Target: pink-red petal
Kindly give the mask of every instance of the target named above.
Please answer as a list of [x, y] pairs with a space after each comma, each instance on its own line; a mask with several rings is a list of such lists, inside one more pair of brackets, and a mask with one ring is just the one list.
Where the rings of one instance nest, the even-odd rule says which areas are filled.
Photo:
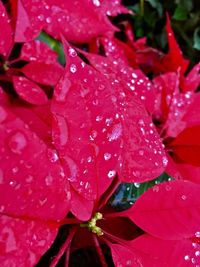
[[14, 76], [13, 79], [14, 87], [16, 91], [22, 99], [32, 104], [37, 105], [42, 105], [47, 103], [48, 101], [48, 99], [46, 95], [42, 89], [36, 84], [32, 82], [26, 78], [21, 76], [20, 77], [16, 76]]
[[131, 209], [126, 212], [127, 216], [128, 216], [141, 228], [148, 233], [154, 236], [165, 239], [171, 240], [175, 240], [192, 237], [196, 232], [199, 232], [200, 208], [200, 202], [199, 198], [200, 190], [200, 186], [191, 182], [185, 181], [171, 181], [156, 185], [150, 189], [141, 196], [136, 202]]
[[39, 260], [42, 255], [49, 249], [53, 242], [56, 236], [58, 230], [57, 226], [43, 221], [24, 220], [22, 219], [9, 217], [2, 215], [0, 217], [0, 265], [3, 267], [12, 267], [19, 266], [30, 267], [34, 266]]

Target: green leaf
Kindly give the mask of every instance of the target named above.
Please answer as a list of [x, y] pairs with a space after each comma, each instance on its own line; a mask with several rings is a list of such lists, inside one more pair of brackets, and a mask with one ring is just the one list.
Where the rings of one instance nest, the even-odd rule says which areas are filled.
[[164, 173], [155, 179], [154, 180], [142, 183], [124, 183], [119, 186], [117, 190], [111, 198], [110, 201], [109, 201], [112, 206], [118, 210], [123, 210], [127, 209], [137, 200], [139, 196], [145, 192], [148, 188], [152, 187], [157, 184], [161, 183], [165, 181], [174, 180], [166, 173]]
[[175, 10], [174, 15], [173, 13], [173, 18], [180, 21], [188, 19], [187, 18], [188, 13], [187, 10], [185, 8], [179, 5], [178, 5], [176, 9]]
[[36, 39], [41, 41], [45, 43], [53, 50], [58, 54], [58, 60], [63, 66], [65, 63], [65, 58], [64, 51], [62, 45], [59, 41], [54, 39], [50, 36], [44, 32], [41, 32], [39, 36]]
[[199, 27], [195, 29], [193, 39], [194, 43], [193, 47], [198, 50], [200, 50], [200, 27]]
[[146, 0], [146, 2], [148, 2], [152, 7], [156, 9], [160, 17], [162, 16], [163, 12], [163, 8], [160, 2], [158, 1], [160, 0]]

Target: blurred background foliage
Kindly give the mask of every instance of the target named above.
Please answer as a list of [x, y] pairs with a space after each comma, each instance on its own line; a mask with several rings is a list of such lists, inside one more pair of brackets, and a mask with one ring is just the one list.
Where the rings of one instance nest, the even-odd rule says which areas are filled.
[[165, 17], [167, 11], [171, 19], [171, 24], [173, 29], [175, 33], [176, 38], [186, 58], [190, 59], [192, 65], [200, 61], [200, 7], [199, 0], [172, 0], [168, 1], [154, 0], [122, 0], [123, 4], [127, 6], [131, 10], [135, 13], [128, 18], [131, 22], [136, 39], [142, 37], [146, 36], [148, 44], [163, 51], [167, 51], [167, 42], [165, 28]]

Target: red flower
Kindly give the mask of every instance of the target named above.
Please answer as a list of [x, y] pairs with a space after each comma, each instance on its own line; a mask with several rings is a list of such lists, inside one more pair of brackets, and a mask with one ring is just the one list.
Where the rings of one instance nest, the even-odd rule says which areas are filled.
[[[52, 110], [55, 115], [55, 122], [53, 126], [54, 133], [53, 134], [54, 142], [68, 174], [68, 178], [75, 190], [86, 199], [92, 200], [103, 194], [106, 189], [112, 181], [116, 174], [118, 174], [120, 181], [129, 182], [134, 181], [140, 182], [153, 179], [159, 175], [163, 170], [166, 164], [166, 160], [161, 143], [150, 119], [140, 101], [133, 97], [125, 87], [121, 80], [117, 80], [115, 72], [104, 75], [85, 63], [77, 56], [77, 52], [71, 47], [65, 45], [67, 63], [65, 74], [61, 79], [55, 89], [54, 94], [54, 100], [52, 104]], [[153, 153], [156, 149], [157, 153]]]
[[[16, 54], [17, 49], [15, 45], [13, 36], [15, 32], [12, 28], [10, 20], [2, 3], [0, 3], [0, 10], [1, 14], [0, 19], [0, 26], [3, 30], [0, 39], [1, 46], [0, 49], [1, 56], [0, 67], [1, 76], [0, 74], [0, 80], [5, 87], [8, 88], [12, 82], [15, 90], [20, 97], [24, 100], [32, 104], [44, 104], [48, 102], [46, 93], [50, 93], [48, 92], [51, 91], [51, 86], [55, 85], [63, 70], [62, 66], [57, 62], [57, 54], [50, 49], [47, 45], [43, 43], [38, 40], [23, 44], [21, 48], [20, 56], [13, 59], [13, 50]], [[46, 90], [47, 92], [44, 91], [43, 85], [47, 85], [49, 86]]]
[[[199, 183], [199, 169], [200, 164], [199, 160], [200, 156], [199, 131], [200, 120], [199, 111], [200, 94], [194, 90], [198, 87], [200, 81], [200, 77], [198, 73], [199, 69], [199, 63], [184, 79], [184, 84], [185, 84], [183, 92], [181, 92], [179, 80], [179, 75], [174, 73], [169, 73], [159, 76], [154, 79], [154, 83], [157, 91], [155, 101], [155, 109], [153, 113], [153, 118], [161, 137], [162, 138], [169, 156], [169, 162], [167, 170], [173, 177], [188, 179]], [[191, 84], [189, 82], [191, 78]]]
[[111, 16], [116, 15], [120, 12], [129, 13], [120, 3], [120, 1], [115, 1], [112, 3], [106, 0], [94, 0], [74, 1], [70, 0], [66, 1], [58, 0], [54, 1], [46, 0], [39, 1], [27, 0], [29, 1], [22, 0], [18, 0], [18, 13], [16, 16], [16, 26], [17, 24], [15, 39], [18, 42], [30, 41], [38, 35], [42, 29], [44, 30], [56, 38], [60, 38], [60, 33], [64, 34], [67, 40], [80, 43], [88, 42], [90, 40], [95, 37], [111, 33], [111, 35], [116, 28], [112, 25], [107, 16], [107, 15]]
[[[200, 234], [199, 229], [199, 213], [197, 212], [200, 204], [197, 195], [200, 189], [200, 187], [190, 182], [173, 181], [164, 183], [156, 186], [149, 190], [141, 196], [131, 208], [123, 212], [116, 212], [103, 206], [101, 200], [93, 211], [93, 216], [88, 222], [78, 223], [70, 227], [69, 236], [63, 245], [59, 253], [52, 262], [50, 266], [55, 267], [63, 253], [66, 252], [66, 266], [68, 266], [70, 250], [74, 251], [78, 248], [90, 247], [92, 246], [96, 248], [102, 266], [108, 266], [100, 246], [105, 243], [110, 249], [115, 266], [142, 266], [146, 267], [151, 266], [164, 266], [173, 267], [178, 263], [182, 266], [193, 266], [193, 264], [199, 262], [200, 252], [200, 247], [194, 240], [193, 236], [197, 238]], [[146, 234], [136, 238], [139, 234], [136, 224], [151, 235]], [[65, 219], [64, 221], [67, 223], [69, 219]]]
[[[9, 100], [5, 94], [1, 89], [0, 94], [0, 147], [1, 151], [0, 158], [0, 222], [0, 266], [34, 266], [41, 256], [51, 245], [56, 236], [59, 225], [55, 222], [64, 218], [70, 208], [70, 193], [67, 179], [65, 177], [63, 169], [55, 150], [50, 143], [51, 137], [49, 132], [50, 128], [48, 124], [48, 106], [34, 107], [28, 107], [19, 102]], [[44, 113], [46, 117], [46, 124], [44, 121]]]

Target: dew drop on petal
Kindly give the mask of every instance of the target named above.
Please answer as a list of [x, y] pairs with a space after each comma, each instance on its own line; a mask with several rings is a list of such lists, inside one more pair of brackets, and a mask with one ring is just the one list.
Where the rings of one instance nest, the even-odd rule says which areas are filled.
[[51, 185], [53, 181], [53, 177], [51, 175], [47, 175], [45, 178], [45, 183], [48, 187], [49, 186]]
[[17, 154], [21, 154], [23, 149], [27, 146], [27, 140], [25, 136], [25, 135], [20, 132], [15, 133], [11, 138], [10, 137], [9, 144], [10, 148], [12, 152]]
[[70, 70], [73, 74], [74, 73], [77, 71], [77, 68], [75, 64], [71, 64], [70, 66]]
[[189, 255], [185, 255], [184, 258], [187, 262], [190, 258]]
[[142, 156], [144, 155], [144, 150], [139, 150], [139, 155]]
[[172, 188], [172, 187], [168, 185], [165, 187], [166, 191], [170, 191]]
[[159, 186], [154, 186], [153, 189], [154, 192], [158, 192], [159, 190]]
[[116, 175], [116, 171], [114, 170], [112, 170], [108, 172], [108, 178], [112, 178]]
[[108, 134], [108, 140], [111, 141], [117, 140], [121, 135], [122, 133], [122, 127], [121, 123], [115, 125], [114, 126], [111, 133]]
[[137, 189], [138, 188], [140, 187], [140, 183], [134, 183], [134, 185]]
[[99, 7], [101, 3], [100, 2], [99, 0], [92, 0], [93, 4], [98, 7]]
[[187, 199], [186, 195], [182, 195], [181, 198], [182, 200], [186, 200]]
[[104, 156], [104, 158], [106, 161], [110, 159], [111, 158], [111, 154], [109, 153], [105, 153]]
[[200, 256], [200, 251], [195, 251], [195, 256], [198, 257]]
[[197, 231], [195, 234], [195, 236], [199, 238], [200, 236], [200, 231]]
[[56, 150], [52, 149], [48, 149], [47, 154], [48, 157], [51, 162], [55, 162], [58, 161], [59, 158], [57, 153]]
[[33, 180], [34, 179], [32, 175], [28, 175], [26, 178], [26, 182], [29, 183], [31, 183]]
[[77, 51], [76, 53], [75, 49], [71, 48], [70, 47], [68, 51], [70, 56], [72, 57], [76, 57], [77, 55]]

